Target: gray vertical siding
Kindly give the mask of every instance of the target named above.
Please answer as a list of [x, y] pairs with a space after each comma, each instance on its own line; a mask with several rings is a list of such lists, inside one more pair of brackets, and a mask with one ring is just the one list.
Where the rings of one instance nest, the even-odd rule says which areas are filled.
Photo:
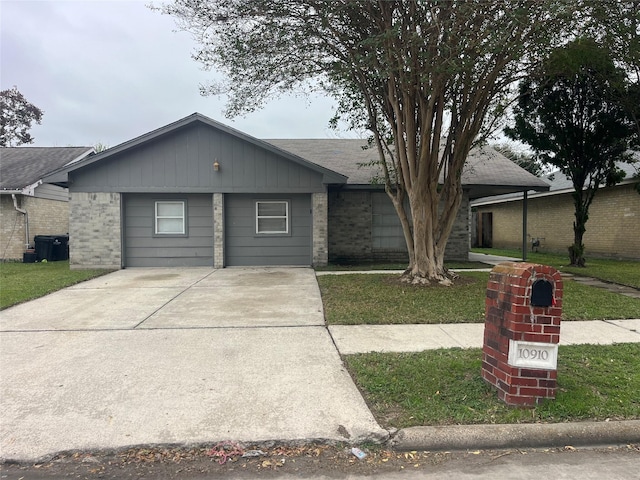
[[[312, 236], [311, 195], [258, 195], [230, 194], [225, 196], [225, 253], [227, 266], [286, 265], [311, 265], [312, 259]], [[290, 235], [256, 235], [255, 230], [255, 200], [290, 200]]]
[[[144, 192], [199, 193], [257, 192], [270, 193], [282, 192], [303, 193], [324, 191], [322, 174], [285, 158], [273, 152], [241, 139], [203, 124], [194, 124], [166, 135], [150, 143], [137, 146], [91, 166], [71, 173], [73, 191], [106, 191], [138, 193]], [[217, 161], [220, 167], [216, 172], [212, 164]]]
[[[132, 194], [124, 196], [124, 208], [125, 236], [124, 240], [125, 260], [125, 266], [134, 267], [189, 266], [213, 266], [213, 238], [212, 195], [183, 195]], [[183, 200], [187, 200], [187, 237], [154, 237], [154, 208], [156, 200]]]

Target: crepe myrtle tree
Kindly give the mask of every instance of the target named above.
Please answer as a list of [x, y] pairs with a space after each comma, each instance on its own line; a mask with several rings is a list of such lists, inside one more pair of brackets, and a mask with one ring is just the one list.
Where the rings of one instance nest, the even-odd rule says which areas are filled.
[[446, 1], [362, 0], [175, 0], [153, 8], [174, 17], [179, 28], [192, 34], [199, 45], [192, 56], [206, 68], [224, 73], [225, 81], [200, 87], [203, 94], [228, 94], [227, 115], [232, 116], [253, 111], [278, 94], [303, 89], [325, 91], [337, 100], [336, 116], [353, 128], [369, 131], [371, 148], [377, 149], [380, 177], [400, 219], [409, 255], [409, 264], [403, 278], [413, 283], [439, 282], [450, 285], [452, 276], [444, 266], [444, 253], [462, 198], [461, 174], [471, 147], [480, 139], [500, 112], [511, 84], [526, 65], [563, 38], [573, 22], [580, 3], [555, 0], [450, 0]]
[[507, 137], [527, 143], [544, 162], [560, 169], [573, 183], [574, 218], [574, 243], [568, 248], [571, 265], [585, 267], [583, 236], [586, 230], [589, 208], [600, 186], [605, 185], [614, 185], [624, 178], [624, 172], [615, 166], [617, 162], [632, 162], [632, 158], [627, 152], [629, 143], [634, 133], [634, 126], [621, 99], [626, 88], [626, 76], [623, 69], [616, 67], [607, 49], [591, 39], [577, 39], [566, 46], [555, 50], [542, 65], [520, 84], [520, 94], [515, 111], [515, 124], [505, 130]]

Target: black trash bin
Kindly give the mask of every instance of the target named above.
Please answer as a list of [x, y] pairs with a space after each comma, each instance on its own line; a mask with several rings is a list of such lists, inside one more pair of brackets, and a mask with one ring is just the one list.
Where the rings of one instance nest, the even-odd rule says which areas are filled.
[[52, 253], [53, 247], [53, 237], [48, 235], [38, 235], [34, 237], [36, 261], [51, 260]]
[[68, 245], [69, 239], [69, 235], [57, 235], [54, 237], [52, 257], [54, 261], [61, 261], [69, 259], [69, 249]]
[[69, 259], [68, 246], [69, 235], [39, 235], [34, 237], [36, 257], [37, 261], [47, 260], [48, 261], [58, 261]]

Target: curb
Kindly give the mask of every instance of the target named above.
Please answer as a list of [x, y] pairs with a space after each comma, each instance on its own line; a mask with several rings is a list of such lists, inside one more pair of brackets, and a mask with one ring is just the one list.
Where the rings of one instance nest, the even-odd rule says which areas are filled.
[[640, 443], [640, 420], [627, 420], [629, 421], [585, 422], [549, 424], [468, 425], [412, 427], [400, 430], [387, 444], [397, 451], [423, 451], [483, 449], [530, 448], [575, 446], [593, 446]]

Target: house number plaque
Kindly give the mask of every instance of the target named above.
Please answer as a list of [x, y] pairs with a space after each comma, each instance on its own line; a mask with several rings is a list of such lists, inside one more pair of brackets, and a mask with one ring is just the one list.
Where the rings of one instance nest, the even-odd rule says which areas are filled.
[[508, 365], [518, 367], [542, 369], [557, 370], [557, 359], [558, 345], [556, 344], [510, 340], [509, 345]]

